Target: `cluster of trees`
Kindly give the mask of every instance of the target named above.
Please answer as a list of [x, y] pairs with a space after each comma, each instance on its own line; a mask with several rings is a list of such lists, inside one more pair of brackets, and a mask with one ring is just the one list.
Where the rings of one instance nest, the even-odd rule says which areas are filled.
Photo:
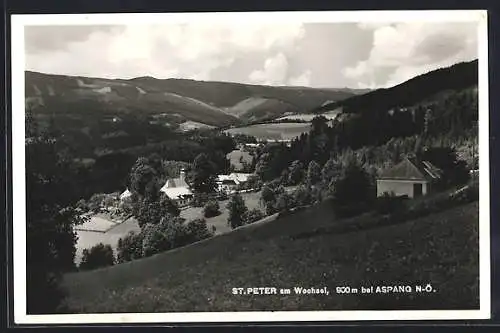
[[26, 155], [26, 251], [27, 313], [32, 314], [57, 313], [64, 310], [61, 306], [64, 296], [64, 292], [60, 285], [63, 273], [76, 269], [74, 264], [76, 237], [73, 227], [84, 222], [74, 205], [79, 194], [75, 191], [73, 159], [64, 143], [57, 134], [37, 127], [29, 111], [26, 118], [26, 134], [27, 138], [25, 143]]
[[477, 92], [475, 88], [472, 88], [446, 94], [431, 101], [406, 108], [399, 108], [379, 110], [367, 110], [343, 119], [334, 121], [332, 126], [328, 126], [328, 121], [324, 116], [319, 116], [313, 119], [310, 132], [303, 134], [291, 143], [291, 147], [278, 143], [266, 146], [257, 152], [256, 173], [265, 181], [270, 181], [282, 176], [283, 170], [289, 173], [300, 168], [290, 168], [291, 163], [306, 165], [312, 160], [322, 165], [332, 156], [338, 157], [352, 151], [363, 154], [363, 163], [379, 168], [400, 161], [405, 154], [412, 153], [417, 153], [426, 146], [431, 147], [437, 146], [458, 148], [456, 143], [466, 141], [477, 136]]
[[[198, 219], [188, 222], [180, 216], [180, 209], [169, 197], [160, 192], [160, 187], [166, 179], [164, 170], [166, 165], [172, 166], [172, 163], [162, 163], [161, 159], [158, 154], [154, 154], [147, 158], [139, 158], [131, 169], [129, 181], [129, 189], [131, 193], [131, 201], [132, 211], [138, 222], [141, 232], [137, 233], [131, 233], [119, 241], [117, 252], [118, 263], [144, 257], [185, 245], [213, 236], [214, 230], [208, 229], [205, 219]], [[217, 169], [214, 162], [209, 159], [207, 154], [203, 153], [196, 157], [192, 166], [188, 173], [188, 180], [192, 186], [198, 193], [206, 194], [215, 191], [215, 173]], [[207, 218], [221, 213], [217, 202], [210, 201], [205, 207], [204, 212]], [[174, 167], [180, 170], [179, 165], [174, 163]]]
[[233, 229], [244, 225], [253, 223], [263, 218], [264, 214], [258, 209], [248, 209], [243, 198], [239, 193], [234, 193], [231, 197], [228, 203], [227, 202], [227, 207], [229, 214], [227, 222], [229, 226]]
[[100, 243], [89, 249], [84, 249], [82, 255], [82, 259], [78, 269], [83, 270], [91, 270], [104, 267], [111, 266], [115, 264], [115, 258], [113, 250], [111, 246]]
[[128, 175], [131, 167], [140, 156], [160, 155], [161, 159], [181, 163], [191, 164], [197, 156], [203, 153], [208, 154], [218, 173], [225, 173], [229, 171], [230, 164], [225, 155], [235, 148], [236, 142], [231, 136], [213, 130], [207, 131], [195, 131], [187, 133], [176, 132], [164, 126], [150, 124], [149, 118], [130, 115], [122, 115], [119, 122], [112, 122], [103, 115], [92, 114], [71, 117], [63, 114], [58, 114], [50, 116], [37, 114], [36, 123], [45, 130], [54, 132], [67, 143], [68, 152], [74, 157], [75, 177], [79, 198], [88, 198], [95, 193], [109, 193], [122, 190], [127, 184]]

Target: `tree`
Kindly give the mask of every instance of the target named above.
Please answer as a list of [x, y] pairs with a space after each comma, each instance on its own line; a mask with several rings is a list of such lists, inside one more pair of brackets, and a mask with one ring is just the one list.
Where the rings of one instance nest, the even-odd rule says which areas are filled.
[[346, 205], [350, 205], [360, 203], [369, 203], [373, 198], [372, 185], [368, 174], [361, 166], [354, 162], [352, 162], [347, 165], [339, 179], [334, 182], [333, 197], [335, 203], [341, 206]]
[[227, 208], [229, 212], [228, 225], [233, 229], [243, 225], [245, 221], [244, 220], [244, 215], [247, 210], [247, 208], [243, 199], [239, 193], [235, 193], [231, 198], [227, 205]]
[[302, 181], [304, 175], [303, 166], [301, 162], [297, 160], [294, 160], [290, 166], [289, 171], [289, 184], [292, 185], [296, 185]]
[[272, 214], [273, 212], [276, 201], [276, 196], [274, 192], [268, 185], [264, 185], [262, 188], [261, 193], [260, 204], [264, 206], [266, 210], [266, 212]]
[[138, 221], [139, 226], [143, 227], [142, 226], [146, 224], [158, 224], [161, 222], [162, 218], [175, 217], [179, 216], [180, 210], [177, 206], [169, 197], [165, 195], [161, 195], [159, 199], [154, 201], [150, 200], [149, 198], [145, 198], [137, 203], [137, 211], [135, 215]]
[[205, 219], [196, 219], [187, 223], [186, 228], [188, 234], [191, 242], [195, 242], [212, 237], [215, 233], [215, 229], [209, 230]]
[[154, 201], [159, 192], [158, 179], [159, 175], [155, 168], [149, 164], [150, 162], [147, 158], [141, 157], [136, 162], [132, 168], [130, 175], [130, 191], [135, 194], [142, 198], [143, 197], [148, 196]]
[[110, 245], [104, 245], [103, 243], [99, 243], [91, 248], [90, 250], [84, 248], [83, 253], [82, 260], [79, 266], [80, 270], [90, 270], [110, 266], [114, 265], [114, 260], [115, 262], [113, 251]]
[[74, 179], [71, 167], [71, 158], [61, 150], [61, 137], [52, 137], [45, 133], [40, 132], [27, 123], [27, 132], [32, 136], [25, 142], [26, 156], [26, 259], [27, 309], [28, 314], [37, 314], [56, 313], [62, 310], [60, 306], [65, 295], [60, 286], [63, 273], [76, 269], [74, 264], [76, 237], [73, 227], [83, 221], [78, 212], [73, 205], [77, 200], [77, 195], [72, 191], [76, 188], [73, 183]]
[[183, 219], [178, 217], [166, 216], [161, 219], [160, 223], [156, 224], [147, 224], [143, 226], [143, 244], [142, 255], [146, 257], [178, 247], [186, 245], [190, 243], [190, 237]]
[[310, 188], [306, 186], [299, 186], [294, 192], [294, 201], [297, 205], [302, 206], [308, 205], [312, 203], [313, 199], [312, 197]]
[[216, 167], [213, 162], [209, 159], [208, 154], [202, 153], [196, 157], [194, 161], [192, 170], [190, 174], [190, 181], [195, 191], [203, 193], [211, 193], [215, 191], [216, 187]]
[[272, 178], [273, 174], [270, 163], [271, 158], [270, 154], [266, 152], [266, 153], [261, 154], [258, 159], [255, 167], [255, 171], [258, 176], [264, 181], [270, 180]]
[[468, 180], [469, 176], [466, 165], [466, 162], [458, 159], [455, 149], [448, 147], [431, 147], [423, 150], [419, 157], [422, 160], [431, 162], [431, 163], [442, 171], [442, 177], [438, 186], [445, 187], [464, 183]]
[[291, 195], [286, 192], [281, 192], [278, 196], [276, 201], [275, 210], [279, 212], [288, 210], [294, 206], [295, 204], [294, 199]]
[[314, 185], [320, 181], [321, 179], [321, 168], [319, 164], [315, 161], [311, 161], [309, 164], [306, 177], [306, 180], [309, 185]]
[[119, 239], [117, 249], [117, 262], [121, 263], [137, 259], [142, 257], [142, 247], [143, 237], [142, 233], [136, 233], [131, 231], [124, 237]]
[[338, 163], [335, 159], [331, 158], [325, 163], [321, 172], [321, 178], [323, 183], [327, 185], [333, 180], [337, 178], [340, 174], [342, 169], [340, 163]]
[[220, 209], [220, 207], [218, 201], [214, 200], [212, 200], [208, 202], [207, 203], [204, 207], [203, 213], [204, 211], [204, 217], [208, 218], [217, 216], [221, 214]]

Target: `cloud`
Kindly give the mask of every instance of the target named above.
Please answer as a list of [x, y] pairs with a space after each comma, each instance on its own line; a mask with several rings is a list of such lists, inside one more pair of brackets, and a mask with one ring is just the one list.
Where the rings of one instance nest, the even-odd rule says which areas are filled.
[[288, 80], [288, 84], [292, 86], [309, 86], [311, 83], [312, 71], [310, 70], [306, 70], [306, 71], [299, 75], [291, 78]]
[[[255, 24], [243, 23], [239, 25], [232, 25], [214, 22], [203, 22], [188, 24], [136, 25], [106, 27], [50, 27], [43, 33], [37, 33], [34, 27], [28, 28], [26, 34], [27, 69], [57, 74], [98, 76], [128, 78], [149, 75], [161, 78], [169, 77], [174, 74], [179, 77], [206, 80], [211, 79], [213, 71], [231, 66], [237, 58], [256, 53], [281, 52], [282, 55], [293, 50], [299, 40], [304, 37], [304, 29], [302, 24]], [[65, 29], [72, 33], [64, 33]]]
[[338, 23], [264, 22], [243, 21], [237, 23], [200, 21], [191, 23], [137, 24], [106, 26], [29, 26], [25, 28], [26, 69], [45, 73], [113, 78], [130, 78], [142, 76], [188, 78], [200, 80], [210, 80], [277, 85], [295, 85], [330, 88], [341, 87], [381, 87], [396, 84], [429, 70], [477, 57], [476, 31], [474, 24], [456, 23], [428, 23], [420, 22], [398, 23]]
[[288, 69], [288, 61], [286, 57], [283, 53], [279, 53], [265, 60], [264, 69], [254, 70], [249, 76], [250, 81], [257, 84], [270, 85], [275, 85], [282, 84], [285, 80], [287, 75]]
[[413, 23], [384, 24], [362, 24], [359, 28], [373, 31], [373, 39], [372, 48], [367, 58], [359, 61], [354, 66], [350, 66], [344, 69], [343, 73], [346, 77], [357, 81], [359, 87], [385, 87], [398, 84], [415, 76], [440, 67], [448, 66], [461, 61], [467, 61], [477, 58], [477, 25], [470, 23], [437, 23], [411, 22]]

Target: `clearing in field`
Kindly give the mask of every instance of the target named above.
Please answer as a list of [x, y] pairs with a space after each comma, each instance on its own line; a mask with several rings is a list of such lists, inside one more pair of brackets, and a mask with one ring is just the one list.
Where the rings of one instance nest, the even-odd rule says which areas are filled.
[[259, 124], [243, 127], [227, 129], [225, 132], [232, 135], [237, 134], [241, 134], [253, 136], [259, 140], [291, 140], [299, 136], [303, 133], [309, 132], [311, 125], [310, 123], [302, 123], [277, 123]]

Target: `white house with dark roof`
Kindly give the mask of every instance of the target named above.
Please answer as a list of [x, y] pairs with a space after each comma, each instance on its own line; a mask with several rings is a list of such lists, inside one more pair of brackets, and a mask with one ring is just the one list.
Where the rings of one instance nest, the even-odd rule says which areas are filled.
[[166, 195], [177, 204], [177, 205], [181, 207], [185, 206], [189, 204], [193, 196], [193, 194], [189, 187], [189, 186], [185, 180], [185, 170], [181, 169], [179, 178], [174, 178], [168, 179], [160, 190], [160, 191]]
[[381, 196], [385, 193], [393, 194], [397, 196], [402, 196], [407, 195], [410, 199], [428, 194], [432, 192], [432, 185], [441, 178], [441, 170], [436, 167], [427, 161], [421, 161], [415, 158], [405, 158], [403, 161], [381, 173], [381, 174], [377, 179], [377, 196]]

